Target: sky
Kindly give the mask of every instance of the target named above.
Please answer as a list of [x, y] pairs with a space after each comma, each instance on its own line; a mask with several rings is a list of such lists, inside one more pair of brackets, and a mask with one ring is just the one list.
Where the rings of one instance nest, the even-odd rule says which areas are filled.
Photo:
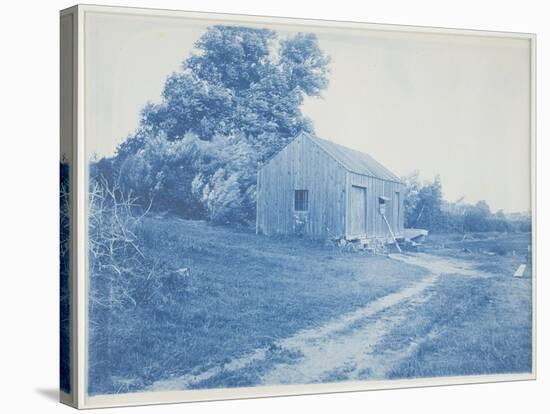
[[[468, 202], [487, 201], [493, 211], [521, 212], [530, 210], [530, 47], [529, 40], [505, 37], [472, 36], [381, 30], [354, 30], [337, 28], [265, 25], [286, 36], [302, 30], [317, 33], [320, 47], [331, 57], [329, 86], [321, 98], [307, 98], [302, 111], [313, 120], [318, 136], [367, 153], [401, 177], [418, 170], [421, 178], [429, 180], [439, 173], [445, 198], [451, 202], [463, 197]], [[117, 145], [138, 127], [140, 110], [147, 101], [158, 102], [166, 77], [180, 68], [181, 62], [193, 52], [193, 44], [214, 21], [203, 20], [193, 21], [167, 17], [147, 17], [91, 13], [86, 16], [86, 50], [87, 70], [85, 75], [86, 99], [86, 142], [88, 153], [99, 157], [113, 155]]]

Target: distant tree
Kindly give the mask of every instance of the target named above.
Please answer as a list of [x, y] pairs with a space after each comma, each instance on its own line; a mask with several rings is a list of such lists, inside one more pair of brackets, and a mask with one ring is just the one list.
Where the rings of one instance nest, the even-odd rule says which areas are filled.
[[479, 213], [482, 217], [488, 217], [491, 215], [491, 211], [489, 205], [485, 200], [480, 200], [482, 201], [478, 201], [475, 205], [475, 208]]
[[489, 206], [486, 201], [482, 200], [477, 203], [473, 206], [470, 206], [465, 213], [464, 220], [464, 230], [472, 232], [485, 232], [491, 230], [491, 222], [490, 224], [491, 212]]
[[441, 180], [437, 175], [431, 183], [427, 183], [419, 190], [419, 201], [416, 207], [416, 212], [418, 212], [417, 219], [417, 225], [422, 228], [430, 229], [436, 232], [441, 225], [442, 219], [442, 205], [443, 201]]
[[439, 175], [432, 181], [420, 182], [418, 172], [414, 172], [408, 176], [401, 178], [405, 185], [404, 198], [405, 227], [410, 228], [417, 227], [427, 229], [433, 232], [485, 232], [494, 231], [499, 232], [518, 231], [527, 232], [531, 231], [531, 220], [529, 213], [516, 213], [508, 215], [501, 210], [493, 214], [488, 203], [482, 200], [473, 205], [465, 202], [463, 196], [453, 203], [443, 199], [441, 181]]
[[442, 208], [443, 204], [442, 189], [440, 177], [436, 176], [432, 182], [419, 183], [418, 173], [416, 172], [404, 178], [405, 186], [404, 209], [405, 207], [405, 227], [425, 228], [431, 231], [437, 231], [442, 228], [443, 220]]
[[[142, 112], [140, 126], [118, 148], [116, 156], [112, 161], [115, 171], [123, 171], [128, 178], [124, 180], [125, 189], [144, 196], [156, 195], [157, 205], [174, 210], [186, 216], [194, 212], [216, 221], [225, 222], [254, 217], [255, 177], [257, 163], [268, 159], [302, 131], [313, 132], [313, 124], [302, 113], [300, 108], [306, 96], [318, 97], [328, 84], [329, 58], [319, 47], [316, 36], [310, 33], [300, 33], [281, 40], [273, 30], [233, 26], [211, 26], [195, 44], [196, 52], [183, 62], [181, 71], [171, 74], [165, 83], [161, 103], [147, 103]], [[244, 156], [244, 169], [240, 158], [226, 154], [233, 151]], [[109, 170], [105, 165], [97, 173]]]
[[419, 181], [419, 175], [418, 171], [414, 171], [414, 172], [407, 176], [402, 178], [403, 183], [405, 184], [404, 201], [405, 227], [410, 228], [414, 227], [417, 220], [417, 216], [415, 215], [416, 209], [419, 199], [419, 193], [421, 185]]

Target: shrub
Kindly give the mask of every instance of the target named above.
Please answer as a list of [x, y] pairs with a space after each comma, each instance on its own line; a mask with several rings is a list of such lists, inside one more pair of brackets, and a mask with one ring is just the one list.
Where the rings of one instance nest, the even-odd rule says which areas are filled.
[[91, 180], [89, 205], [89, 252], [89, 390], [90, 394], [119, 392], [140, 389], [158, 377], [159, 373], [166, 369], [158, 363], [158, 353], [162, 343], [150, 330], [151, 326], [162, 326], [174, 311], [181, 300], [180, 294], [182, 285], [162, 262], [146, 257], [143, 252], [142, 239], [143, 234], [142, 219], [148, 212], [139, 206], [135, 197], [120, 190], [119, 185], [111, 185], [105, 180]]

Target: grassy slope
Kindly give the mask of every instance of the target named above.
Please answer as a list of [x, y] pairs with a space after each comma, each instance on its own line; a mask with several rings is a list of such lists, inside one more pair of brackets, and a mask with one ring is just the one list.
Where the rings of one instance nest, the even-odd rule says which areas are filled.
[[[485, 273], [485, 277], [470, 278], [456, 275], [444, 275], [432, 289], [432, 297], [409, 321], [395, 329], [380, 346], [386, 347], [412, 340], [420, 342], [416, 351], [390, 373], [390, 378], [449, 376], [520, 372], [531, 372], [531, 275], [529, 267], [523, 279], [511, 277], [519, 264], [528, 262], [529, 253], [527, 247], [530, 243], [529, 234], [518, 234], [476, 241], [447, 243], [454, 237], [444, 236], [434, 236], [436, 245], [446, 240], [448, 249], [429, 249], [430, 253], [452, 256], [475, 261], [480, 271]], [[492, 256], [486, 252], [499, 252]], [[464, 252], [467, 247], [472, 253]]]
[[[132, 376], [140, 380], [130, 389], [137, 390], [166, 377], [200, 372], [261, 347], [269, 347], [275, 341], [292, 335], [301, 329], [319, 326], [334, 318], [363, 306], [374, 299], [402, 289], [424, 277], [427, 271], [383, 257], [370, 257], [357, 253], [341, 253], [304, 240], [269, 238], [208, 225], [204, 222], [186, 221], [172, 217], [148, 217], [137, 235], [144, 246], [143, 253], [156, 261], [155, 271], [167, 276], [176, 275], [174, 288], [178, 291], [177, 308], [171, 304], [152, 311], [136, 309], [136, 318], [149, 326], [134, 337], [126, 337], [125, 359], [132, 367]], [[529, 271], [523, 280], [511, 276], [517, 265], [525, 260], [528, 235], [509, 235], [501, 239], [490, 238], [483, 241], [461, 242], [459, 236], [438, 236], [428, 253], [454, 256], [475, 261], [481, 272], [491, 272], [489, 278], [467, 278], [449, 275], [442, 277], [433, 290], [433, 296], [406, 322], [392, 331], [380, 346], [398, 349], [415, 340], [419, 345], [414, 353], [391, 372], [392, 378], [506, 372], [530, 371], [531, 323], [531, 283]], [[208, 386], [248, 385], [253, 379], [248, 373], [230, 378], [214, 378]], [[188, 267], [189, 275], [177, 275], [176, 270]], [[113, 392], [108, 384], [100, 392]], [[447, 248], [435, 248], [445, 243]]]
[[212, 227], [202, 222], [183, 221], [174, 217], [146, 219], [141, 236], [148, 247], [143, 254], [155, 257], [167, 273], [186, 266], [190, 269], [186, 297], [180, 308], [181, 318], [177, 324], [158, 324], [151, 327], [148, 338], [139, 339], [149, 342], [151, 347], [158, 347], [165, 374], [176, 375], [204, 369], [260, 347], [268, 346], [275, 340], [291, 335], [301, 329], [320, 325], [332, 318], [353, 310], [376, 298], [398, 290], [418, 280], [427, 273], [422, 269], [396, 262], [384, 257], [369, 257], [351, 253], [340, 253], [303, 240], [275, 239], [258, 236], [249, 232], [236, 232], [220, 227]]

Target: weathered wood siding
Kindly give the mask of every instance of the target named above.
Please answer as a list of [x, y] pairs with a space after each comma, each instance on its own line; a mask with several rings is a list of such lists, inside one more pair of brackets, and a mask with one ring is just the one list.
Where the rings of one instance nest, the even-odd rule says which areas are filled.
[[[257, 184], [257, 232], [265, 235], [284, 234], [293, 234], [297, 232], [296, 217], [306, 218], [303, 230], [304, 234], [315, 237], [378, 238], [390, 241], [391, 234], [380, 212], [379, 196], [386, 198], [385, 215], [396, 236], [401, 236], [404, 229], [403, 184], [355, 173], [349, 171], [316, 143], [304, 136], [300, 136], [259, 169]], [[294, 190], [308, 190], [308, 212], [294, 212]], [[358, 234], [357, 227], [364, 227], [358, 214], [365, 215], [366, 232]], [[365, 194], [365, 203], [359, 203], [358, 198], [361, 194]]]
[[[347, 187], [356, 186], [366, 188], [367, 202], [366, 215], [367, 231], [364, 237], [369, 238], [380, 238], [387, 239], [391, 236], [386, 224], [380, 212], [379, 207], [379, 196], [388, 198], [385, 209], [385, 214], [396, 236], [400, 236], [403, 231], [404, 220], [403, 197], [403, 184], [391, 181], [387, 181], [376, 178], [349, 172], [347, 179]], [[350, 219], [347, 222], [346, 237], [351, 238], [358, 237], [353, 232]], [[351, 195], [348, 195], [347, 215], [352, 214]], [[395, 193], [399, 192], [399, 206], [395, 206]], [[394, 217], [398, 217], [397, 223], [394, 223]], [[393, 209], [397, 209], [396, 213]]]
[[294, 190], [308, 190], [308, 212], [304, 214], [307, 218], [307, 222], [304, 227], [304, 234], [314, 237], [335, 237], [346, 236], [346, 210], [347, 194], [346, 190], [347, 172], [342, 166], [322, 149], [306, 137], [302, 136], [296, 139], [258, 170], [257, 199], [257, 232], [265, 235], [284, 234], [294, 234], [295, 230]]

